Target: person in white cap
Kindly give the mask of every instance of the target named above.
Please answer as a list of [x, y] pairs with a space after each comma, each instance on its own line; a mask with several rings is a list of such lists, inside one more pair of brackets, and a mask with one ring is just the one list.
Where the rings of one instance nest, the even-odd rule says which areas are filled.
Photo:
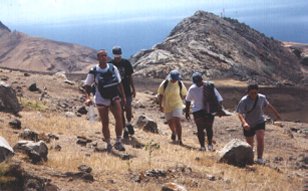
[[[132, 101], [136, 96], [136, 92], [132, 75], [134, 71], [132, 66], [129, 60], [122, 58], [122, 51], [121, 47], [115, 45], [112, 49], [113, 56], [114, 58], [109, 62], [115, 65], [118, 69], [120, 73], [121, 78], [123, 87], [125, 92], [126, 100], [126, 104], [122, 105], [123, 109], [123, 118], [124, 124], [122, 125], [125, 125], [124, 130], [123, 137], [128, 139], [129, 135], [134, 135], [134, 129], [131, 123], [132, 117], [133, 117], [132, 112]], [[126, 120], [125, 119], [126, 116]]]

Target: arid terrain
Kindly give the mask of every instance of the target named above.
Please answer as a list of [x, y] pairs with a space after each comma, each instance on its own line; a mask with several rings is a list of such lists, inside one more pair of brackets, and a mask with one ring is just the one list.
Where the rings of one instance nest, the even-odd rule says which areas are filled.
[[[22, 180], [26, 180], [26, 176], [35, 177], [45, 183], [45, 190], [82, 191], [152, 191], [161, 190], [164, 183], [171, 182], [184, 186], [188, 191], [221, 190], [273, 190], [277, 191], [286, 190], [307, 190], [307, 134], [308, 130], [307, 115], [307, 89], [292, 87], [275, 88], [271, 87], [262, 87], [260, 91], [265, 93], [274, 106], [281, 112], [285, 121], [274, 122], [270, 120], [267, 124], [265, 153], [266, 165], [255, 165], [240, 168], [217, 162], [217, 151], [223, 148], [226, 143], [235, 138], [244, 140], [238, 118], [234, 113], [227, 117], [216, 118], [214, 125], [215, 152], [198, 152], [199, 145], [195, 134], [196, 128], [192, 121], [183, 120], [183, 146], [173, 144], [170, 139], [170, 131], [164, 120], [163, 114], [159, 112], [154, 96], [160, 80], [142, 79], [136, 79], [137, 95], [133, 103], [134, 124], [141, 115], [146, 116], [156, 122], [159, 130], [158, 134], [143, 131], [135, 125], [136, 132], [134, 136], [124, 141], [126, 149], [124, 153], [115, 151], [111, 153], [105, 152], [105, 144], [102, 139], [101, 126], [99, 121], [92, 122], [87, 119], [87, 115], [82, 115], [76, 111], [83, 106], [83, 95], [80, 89], [81, 81], [71, 81], [65, 83], [65, 78], [60, 75], [42, 75], [11, 71], [1, 69], [0, 73], [1, 79], [12, 86], [16, 92], [23, 109], [18, 116], [0, 111], [0, 136], [4, 137], [12, 147], [21, 139], [20, 134], [27, 128], [41, 135], [51, 134], [58, 138], [52, 138], [48, 144], [48, 161], [33, 165], [25, 154], [18, 152], [8, 161], [0, 164], [0, 191], [22, 190]], [[225, 107], [233, 113], [236, 103], [245, 92], [245, 82], [230, 80], [221, 80], [214, 82], [225, 99]], [[92, 178], [79, 177], [77, 172], [80, 165], [85, 165], [92, 168], [91, 174]], [[23, 171], [23, 176], [5, 175], [9, 168], [17, 164]], [[8, 123], [15, 119], [21, 120], [21, 129], [14, 129]], [[41, 91], [30, 92], [27, 88], [34, 82]], [[110, 126], [112, 135], [114, 139], [114, 120], [110, 113]], [[81, 137], [88, 141], [85, 145], [76, 144]], [[191, 85], [187, 80], [186, 85]]]

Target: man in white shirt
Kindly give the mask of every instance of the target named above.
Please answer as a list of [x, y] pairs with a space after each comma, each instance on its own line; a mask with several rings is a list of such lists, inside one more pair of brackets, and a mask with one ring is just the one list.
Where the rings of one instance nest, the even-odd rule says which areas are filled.
[[[210, 111], [213, 110], [209, 107], [213, 104], [207, 100], [211, 100], [204, 94], [211, 94], [211, 89], [207, 88], [208, 82], [203, 81], [201, 73], [195, 72], [192, 76], [193, 84], [189, 87], [188, 93], [185, 99], [186, 101], [186, 106], [185, 113], [188, 120], [190, 119], [190, 107], [192, 104], [192, 111], [195, 123], [197, 124], [198, 138], [200, 145], [200, 151], [206, 151], [205, 144], [205, 137], [204, 128], [207, 132], [208, 148], [209, 151], [214, 151], [212, 142], [213, 138], [213, 130], [214, 114]], [[223, 98], [213, 85], [212, 88], [214, 99], [217, 102], [221, 105]]]

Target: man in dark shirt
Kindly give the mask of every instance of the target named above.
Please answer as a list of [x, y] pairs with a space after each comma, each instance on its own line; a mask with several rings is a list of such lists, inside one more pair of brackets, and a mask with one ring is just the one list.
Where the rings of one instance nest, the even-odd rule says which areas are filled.
[[[123, 134], [124, 138], [128, 138], [128, 134], [132, 135], [134, 134], [134, 130], [132, 124], [131, 126], [132, 112], [132, 107], [131, 102], [132, 104], [132, 100], [136, 95], [136, 93], [134, 84], [132, 76], [133, 72], [133, 69], [131, 63], [126, 59], [122, 58], [122, 51], [121, 47], [117, 46], [113, 47], [112, 51], [114, 58], [109, 62], [115, 65], [118, 69], [121, 76], [122, 82], [122, 84], [124, 88], [126, 99], [126, 103], [123, 107], [123, 111], [125, 112], [126, 120], [127, 120], [125, 129]], [[124, 113], [123, 114], [123, 118], [125, 122], [125, 120]]]

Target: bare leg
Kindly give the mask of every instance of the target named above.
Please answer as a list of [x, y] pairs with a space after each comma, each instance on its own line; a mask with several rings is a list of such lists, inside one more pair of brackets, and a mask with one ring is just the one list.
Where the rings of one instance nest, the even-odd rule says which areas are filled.
[[101, 119], [102, 127], [102, 131], [104, 138], [107, 143], [110, 142], [110, 137], [109, 122], [108, 109], [109, 111], [108, 106], [98, 106], [97, 108]]
[[182, 144], [182, 128], [180, 120], [180, 118], [175, 117], [174, 120], [174, 124], [175, 128], [178, 138], [178, 139]]
[[252, 137], [246, 137], [246, 139], [247, 143], [252, 147], [253, 150], [254, 144], [254, 136], [250, 136]]
[[265, 132], [262, 128], [261, 130], [257, 130], [256, 132], [257, 148], [257, 153], [258, 159], [262, 159], [263, 155], [264, 147], [264, 138]]
[[123, 116], [122, 109], [121, 105], [120, 100], [115, 100], [112, 104], [110, 108], [111, 111], [115, 119], [115, 129], [116, 137], [119, 138], [121, 137], [123, 128]]

